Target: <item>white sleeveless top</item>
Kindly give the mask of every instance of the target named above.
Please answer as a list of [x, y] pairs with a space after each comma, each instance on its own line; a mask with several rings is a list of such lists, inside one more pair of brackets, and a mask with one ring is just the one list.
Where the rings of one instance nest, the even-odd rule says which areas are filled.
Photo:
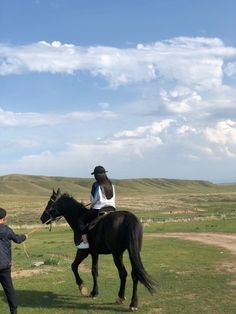
[[101, 189], [99, 185], [100, 184], [97, 184], [96, 189], [94, 195], [94, 197], [91, 193], [90, 199], [92, 204], [91, 207], [95, 209], [100, 210], [102, 207], [111, 206], [115, 208], [115, 189], [113, 185], [112, 186], [113, 192], [113, 196], [112, 198], [108, 200], [104, 194], [103, 194]]

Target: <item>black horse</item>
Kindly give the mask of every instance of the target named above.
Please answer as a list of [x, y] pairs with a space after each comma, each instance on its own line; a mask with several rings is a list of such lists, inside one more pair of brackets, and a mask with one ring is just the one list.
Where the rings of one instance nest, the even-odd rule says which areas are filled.
[[[140, 254], [143, 232], [141, 223], [135, 215], [127, 211], [114, 211], [104, 216], [92, 229], [88, 231], [88, 240], [90, 245], [90, 249], [78, 249], [76, 256], [72, 264], [72, 270], [74, 274], [76, 282], [82, 294], [86, 295], [86, 289], [78, 273], [78, 266], [90, 253], [92, 257], [92, 265], [93, 287], [90, 296], [95, 298], [98, 294], [98, 286], [97, 282], [98, 270], [98, 258], [99, 254], [112, 254], [114, 262], [118, 270], [120, 279], [120, 287], [117, 302], [119, 304], [123, 303], [125, 299], [125, 289], [127, 272], [123, 263], [123, 254], [125, 250], [128, 250], [132, 268], [131, 274], [133, 282], [133, 288], [130, 306], [130, 310], [136, 310], [138, 306], [137, 287], [139, 281], [146, 287], [152, 295], [155, 291], [155, 284], [145, 270], [141, 260]], [[74, 232], [74, 238], [75, 244], [78, 244], [78, 221], [83, 214], [88, 210], [83, 203], [78, 202], [67, 194], [61, 194], [60, 189], [55, 192], [54, 190], [40, 219], [44, 223], [49, 223], [50, 220], [54, 220], [58, 217], [63, 216], [66, 220]]]

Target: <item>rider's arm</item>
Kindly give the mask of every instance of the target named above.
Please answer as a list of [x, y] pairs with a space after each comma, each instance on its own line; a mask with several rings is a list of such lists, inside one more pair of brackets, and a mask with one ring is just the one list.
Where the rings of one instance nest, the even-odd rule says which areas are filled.
[[95, 182], [92, 187], [90, 198], [91, 204], [92, 204], [91, 207], [93, 207], [99, 199], [99, 184], [96, 182]]

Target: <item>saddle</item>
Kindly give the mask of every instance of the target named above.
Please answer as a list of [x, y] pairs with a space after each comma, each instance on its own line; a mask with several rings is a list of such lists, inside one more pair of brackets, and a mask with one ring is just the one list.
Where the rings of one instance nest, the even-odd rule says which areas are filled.
[[87, 230], [90, 230], [94, 228], [97, 224], [101, 220], [108, 214], [115, 211], [116, 210], [115, 208], [111, 206], [106, 206], [108, 207], [104, 207], [100, 209], [97, 217], [90, 222], [88, 224], [86, 227]]

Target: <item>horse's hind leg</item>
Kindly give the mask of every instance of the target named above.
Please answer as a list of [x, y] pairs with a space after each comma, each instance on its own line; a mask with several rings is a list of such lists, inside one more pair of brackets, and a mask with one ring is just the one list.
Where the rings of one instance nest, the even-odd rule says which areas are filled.
[[95, 298], [98, 294], [98, 286], [97, 282], [98, 272], [98, 255], [96, 254], [92, 254], [92, 270], [93, 284], [93, 288], [90, 294], [91, 297]]
[[137, 293], [138, 279], [136, 273], [134, 269], [132, 269], [131, 274], [133, 282], [133, 289], [131, 301], [130, 307], [131, 311], [134, 311], [138, 309], [138, 298]]
[[118, 270], [120, 279], [120, 287], [118, 295], [118, 300], [117, 298], [116, 303], [121, 304], [124, 302], [125, 298], [125, 290], [126, 282], [127, 272], [123, 263], [123, 255], [113, 255], [113, 259], [116, 266]]
[[84, 286], [83, 281], [79, 275], [78, 271], [78, 267], [83, 260], [89, 255], [88, 250], [77, 250], [77, 253], [75, 258], [71, 266], [73, 272], [75, 277], [76, 282], [82, 295], [86, 296], [88, 294], [87, 290], [88, 289]]

